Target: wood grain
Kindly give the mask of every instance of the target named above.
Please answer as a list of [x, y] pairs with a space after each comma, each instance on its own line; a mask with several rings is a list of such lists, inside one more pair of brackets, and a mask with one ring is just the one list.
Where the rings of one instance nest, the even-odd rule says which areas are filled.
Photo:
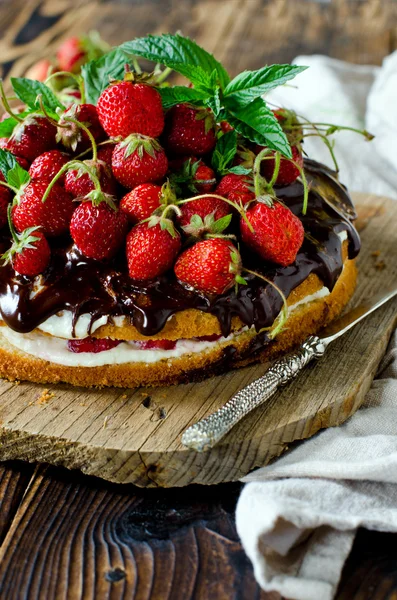
[[[243, 420], [212, 450], [199, 454], [182, 446], [180, 438], [186, 427], [221, 406], [239, 389], [263, 373], [264, 365], [258, 365], [209, 379], [201, 383], [162, 388], [128, 390], [106, 389], [102, 390], [75, 388], [65, 385], [44, 386], [23, 382], [17, 385], [4, 381], [0, 383], [0, 459], [20, 459], [66, 466], [119, 483], [133, 483], [142, 487], [177, 487], [194, 483], [211, 484], [239, 479], [255, 467], [263, 465], [280, 454], [294, 441], [312, 436], [321, 428], [340, 424], [359, 407], [369, 387], [397, 319], [396, 304], [390, 303], [330, 347], [325, 358], [307, 369], [293, 382]], [[353, 302], [358, 302], [385, 287], [385, 274], [390, 283], [397, 280], [396, 203], [374, 196], [360, 197], [359, 210], [363, 244], [359, 259], [359, 283]], [[42, 400], [43, 393], [50, 397], [46, 402]]]
[[40, 468], [31, 483], [0, 551], [0, 596], [9, 600], [58, 600], [101, 599], [124, 600], [203, 600], [207, 599], [228, 600], [279, 600], [279, 595], [263, 593], [253, 579], [251, 566], [236, 536], [233, 513], [240, 486], [235, 484], [213, 488], [190, 487], [181, 496], [178, 490], [138, 490], [130, 486], [109, 486], [95, 479], [79, 476], [61, 469]]
[[9, 462], [0, 465], [0, 544], [1, 544], [11, 523], [21, 501], [27, 485], [33, 472], [33, 466], [31, 465], [18, 462]]

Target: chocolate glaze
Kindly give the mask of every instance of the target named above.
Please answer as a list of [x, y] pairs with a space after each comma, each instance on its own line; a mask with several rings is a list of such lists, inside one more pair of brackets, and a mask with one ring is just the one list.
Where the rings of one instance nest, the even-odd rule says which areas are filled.
[[[85, 258], [69, 242], [57, 242], [52, 249], [51, 263], [43, 277], [43, 289], [32, 298], [33, 280], [17, 275], [10, 265], [0, 268], [0, 312], [6, 325], [20, 333], [30, 332], [51, 316], [63, 310], [72, 310], [74, 324], [82, 313], [91, 313], [91, 324], [103, 315], [128, 317], [141, 334], [151, 336], [161, 331], [170, 316], [190, 307], [213, 314], [218, 318], [223, 335], [229, 335], [233, 315], [239, 316], [246, 325], [255, 327], [257, 331], [272, 324], [282, 306], [282, 301], [276, 289], [250, 274], [246, 277], [248, 285], [239, 287], [237, 295], [233, 289], [219, 297], [209, 297], [187, 290], [178, 283], [171, 272], [156, 280], [145, 284], [135, 282], [128, 277], [123, 252], [110, 263], [103, 263]], [[342, 198], [344, 202], [351, 202], [345, 190], [325, 167], [311, 161], [306, 161], [305, 170], [313, 188], [309, 195], [309, 206], [306, 217], [301, 215], [303, 188], [299, 182], [276, 190], [277, 196], [301, 218], [307, 235], [294, 264], [287, 267], [275, 267], [242, 248], [243, 264], [248, 268], [262, 273], [279, 287], [287, 297], [311, 273], [316, 273], [331, 291], [343, 267], [340, 239], [337, 234], [343, 230], [347, 231], [349, 243], [349, 258], [356, 257], [360, 247], [359, 237], [350, 220], [344, 218], [329, 206], [322, 197], [325, 193]], [[266, 342], [266, 336], [257, 336], [261, 346]]]

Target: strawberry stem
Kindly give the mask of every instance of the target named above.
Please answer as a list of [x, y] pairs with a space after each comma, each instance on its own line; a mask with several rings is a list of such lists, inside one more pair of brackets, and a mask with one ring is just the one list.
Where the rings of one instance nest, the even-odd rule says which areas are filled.
[[268, 187], [267, 191], [270, 193], [273, 191], [273, 187], [277, 179], [279, 173], [281, 161], [281, 156], [280, 152], [276, 151], [274, 157], [275, 162], [275, 166], [273, 172], [272, 177], [268, 184], [267, 183]]
[[6, 187], [11, 190], [16, 194], [17, 194], [19, 190], [15, 187], [11, 185], [10, 184], [3, 181], [0, 181], [0, 185]]
[[154, 76], [154, 81], [156, 85], [158, 85], [167, 79], [170, 74], [172, 73], [173, 69], [169, 67], [167, 67], [157, 75]]
[[238, 211], [241, 216], [246, 222], [249, 229], [254, 234], [254, 229], [247, 217], [244, 208], [240, 205], [217, 194], [209, 193], [211, 194], [205, 194], [197, 195], [187, 199], [182, 200], [178, 200], [178, 205], [188, 203], [194, 200], [205, 198], [216, 198], [221, 200], [225, 202], [231, 206]]
[[83, 130], [87, 135], [91, 143], [93, 156], [93, 161], [96, 162], [97, 160], [97, 146], [94, 138], [88, 127], [79, 121], [71, 117], [65, 116], [64, 120], [75, 124]]
[[[248, 273], [261, 279], [273, 287], [280, 295], [282, 299], [283, 303], [283, 307], [271, 327], [262, 328], [259, 333], [270, 330], [269, 337], [270, 339], [274, 339], [282, 329], [284, 325], [288, 318], [288, 313], [289, 311], [286, 297], [282, 291], [275, 283], [259, 273], [243, 267], [242, 270]], [[280, 321], [274, 328], [274, 326], [278, 320]]]
[[23, 118], [20, 117], [20, 116], [13, 112], [10, 106], [4, 90], [3, 84], [1, 78], [0, 81], [0, 93], [3, 106], [7, 113], [16, 120], [21, 123], [23, 122]]
[[47, 86], [50, 81], [55, 78], [61, 76], [66, 76], [73, 79], [77, 85], [79, 89], [81, 96], [81, 103], [85, 104], [85, 92], [83, 78], [70, 72], [64, 71], [58, 71], [51, 74], [44, 82]]
[[15, 243], [18, 243], [19, 240], [14, 227], [12, 220], [12, 206], [10, 203], [7, 208], [7, 219], [10, 231], [12, 238]]
[[43, 204], [47, 199], [52, 189], [55, 184], [64, 174], [66, 172], [71, 169], [75, 168], [79, 168], [82, 164], [85, 164], [80, 161], [72, 160], [65, 164], [52, 179], [47, 187], [42, 199]]
[[37, 97], [38, 103], [39, 101], [40, 108], [44, 115], [50, 123], [56, 127], [66, 127], [63, 125], [59, 125], [58, 121], [53, 118], [53, 117], [49, 115], [44, 105], [43, 100], [42, 94], [41, 94]]

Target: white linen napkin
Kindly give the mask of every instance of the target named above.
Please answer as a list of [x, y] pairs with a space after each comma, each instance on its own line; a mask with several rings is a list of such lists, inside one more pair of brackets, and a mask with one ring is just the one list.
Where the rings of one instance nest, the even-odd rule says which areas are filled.
[[[395, 334], [362, 408], [342, 426], [325, 430], [269, 465], [255, 471], [242, 480], [248, 482], [240, 496], [236, 511], [237, 530], [246, 552], [253, 564], [256, 579], [265, 591], [275, 591], [292, 600], [330, 600], [334, 597], [344, 563], [350, 551], [358, 527], [393, 532], [397, 529], [397, 339]], [[322, 56], [299, 57], [293, 62], [311, 67], [292, 82], [298, 87], [283, 87], [269, 94], [266, 99], [278, 106], [289, 107], [310, 120], [340, 124], [367, 129], [377, 137], [370, 143], [351, 132], [341, 132], [335, 135], [335, 150], [340, 168], [340, 179], [352, 190], [382, 194], [397, 199], [397, 51], [386, 59], [382, 67], [356, 66]], [[328, 152], [321, 140], [309, 137], [304, 144], [308, 155], [332, 166]]]

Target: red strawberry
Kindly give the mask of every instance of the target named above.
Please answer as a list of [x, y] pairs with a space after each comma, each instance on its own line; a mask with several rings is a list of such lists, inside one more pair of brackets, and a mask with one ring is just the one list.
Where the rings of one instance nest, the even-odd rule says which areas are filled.
[[198, 242], [193, 246], [183, 252], [176, 262], [174, 270], [177, 277], [180, 282], [200, 292], [207, 294], [221, 294], [225, 292], [235, 284], [236, 280], [241, 280], [241, 259], [237, 250], [230, 240], [219, 238], [213, 238]]
[[56, 130], [55, 126], [50, 123], [47, 118], [39, 115], [29, 115], [21, 123], [16, 126], [12, 135], [8, 140], [6, 148], [11, 152], [31, 162], [38, 156], [56, 147], [56, 139], [55, 141]]
[[215, 174], [213, 170], [201, 161], [194, 175], [194, 184], [199, 194], [206, 194], [214, 190], [216, 183]]
[[[288, 185], [294, 182], [300, 174], [300, 172], [296, 165], [288, 159], [281, 157], [279, 172], [275, 184], [282, 185]], [[264, 159], [261, 164], [261, 172], [268, 181], [272, 178], [275, 165], [274, 159]], [[292, 153], [292, 160], [302, 168], [303, 166], [303, 157], [301, 152], [296, 145], [291, 147]], [[258, 146], [258, 151], [261, 151], [262, 147]]]
[[74, 119], [87, 127], [94, 138], [97, 144], [105, 139], [106, 135], [99, 121], [97, 111], [95, 106], [91, 104], [78, 104], [74, 103], [64, 112], [59, 121], [59, 126], [57, 132], [57, 142], [62, 144], [66, 149], [70, 149], [79, 154], [91, 147], [91, 142], [86, 132], [75, 123], [68, 121], [68, 118]]
[[223, 133], [227, 133], [234, 130], [234, 128], [226, 121], [221, 121], [220, 124], [220, 128]]
[[109, 338], [96, 338], [88, 337], [83, 339], [68, 340], [67, 346], [69, 351], [76, 353], [97, 353], [108, 350], [118, 346], [121, 342], [121, 340], [113, 340]]
[[264, 259], [283, 266], [287, 266], [293, 263], [304, 239], [304, 228], [299, 218], [294, 215], [290, 209], [276, 201], [270, 206], [263, 202], [257, 202], [249, 207], [246, 213], [246, 217], [253, 227], [255, 231], [251, 232], [245, 220], [241, 219], [240, 224], [241, 233], [244, 243], [258, 254]]
[[[84, 167], [73, 169], [67, 172], [65, 179], [65, 188], [74, 198], [78, 198], [86, 196], [91, 191], [95, 189], [95, 185]], [[94, 171], [98, 178], [103, 192], [114, 196], [116, 192], [116, 183], [111, 170], [107, 165], [107, 164], [99, 160], [95, 164], [93, 160], [88, 160], [83, 163]]]
[[110, 168], [112, 164], [112, 156], [115, 145], [116, 144], [112, 144], [108, 143], [109, 144], [103, 145], [104, 146], [98, 148], [98, 160], [105, 162]]
[[117, 144], [114, 149], [112, 159], [112, 167], [114, 175], [119, 182], [127, 188], [131, 189], [142, 183], [159, 182], [165, 177], [168, 169], [168, 161], [164, 150], [156, 140], [142, 136], [134, 135]]
[[25, 75], [26, 78], [32, 79], [43, 82], [46, 80], [52, 68], [51, 62], [47, 59], [41, 59], [29, 68]]
[[[10, 190], [4, 186], [0, 185], [0, 229], [6, 225], [7, 221], [7, 212], [8, 206], [12, 198]], [[0, 181], [4, 181], [4, 177], [0, 171]]]
[[176, 345], [176, 341], [165, 339], [158, 340], [139, 341], [135, 342], [140, 346], [140, 348], [145, 350], [150, 349], [170, 350], [174, 349]]
[[249, 188], [253, 185], [247, 175], [240, 175], [231, 173], [224, 176], [216, 188], [216, 194], [220, 195], [230, 200], [238, 203], [244, 206], [244, 205], [255, 198], [255, 193]]
[[146, 183], [139, 185], [123, 197], [120, 203], [120, 210], [126, 214], [127, 214], [131, 223], [136, 223], [150, 217], [154, 210], [160, 206], [160, 200], [162, 191], [162, 187], [151, 183]]
[[208, 197], [206, 198], [199, 198], [185, 204], [181, 204], [180, 207], [182, 214], [178, 219], [181, 226], [184, 227], [190, 224], [193, 215], [197, 215], [204, 221], [208, 215], [212, 215], [215, 221], [224, 217], [232, 212], [232, 207], [218, 198], [212, 197]]
[[201, 160], [194, 157], [191, 157], [183, 160], [179, 159], [173, 159], [169, 165], [171, 171], [175, 171], [170, 176], [170, 180], [175, 184], [177, 188], [181, 185], [185, 185], [194, 193], [206, 194], [212, 191], [216, 185], [216, 180], [214, 171]]
[[35, 181], [29, 183], [20, 193], [19, 203], [13, 208], [12, 217], [13, 222], [17, 230], [21, 232], [29, 227], [38, 226], [42, 227], [43, 233], [48, 236], [57, 236], [67, 232], [69, 225], [75, 206], [70, 195], [66, 192], [62, 186], [54, 184], [45, 202], [41, 202], [48, 185], [45, 181]]
[[22, 275], [29, 276], [35, 276], [43, 272], [49, 264], [51, 252], [47, 241], [43, 233], [35, 227], [24, 230], [23, 234], [17, 235], [14, 232], [15, 239], [9, 251], [3, 257], [6, 262], [11, 262], [15, 271]]
[[204, 109], [198, 109], [187, 104], [179, 104], [174, 106], [167, 112], [163, 137], [164, 145], [168, 151], [177, 155], [196, 155], [201, 156], [211, 151], [214, 147], [216, 143], [214, 124], [212, 113]]
[[[50, 182], [59, 171], [70, 159], [69, 155], [58, 150], [50, 150], [37, 157], [32, 163], [29, 169], [29, 173], [32, 179]], [[63, 184], [66, 176], [63, 176], [58, 180], [59, 184]]]
[[86, 256], [98, 260], [110, 259], [115, 255], [123, 243], [127, 232], [128, 223], [126, 215], [109, 205], [107, 202], [103, 201], [96, 205], [90, 201], [84, 201], [75, 210], [72, 217], [70, 225], [70, 233], [75, 243], [81, 252]]
[[181, 242], [180, 235], [174, 231], [174, 236], [166, 229], [161, 229], [160, 223], [150, 227], [147, 222], [139, 224], [132, 228], [127, 237], [127, 259], [130, 278], [143, 281], [153, 279], [163, 274], [171, 268], [181, 247]]
[[164, 126], [164, 116], [160, 94], [155, 88], [143, 83], [136, 83], [129, 81], [122, 81], [111, 85], [103, 91], [98, 100], [97, 105], [98, 116], [103, 128], [109, 136], [121, 136], [125, 138], [131, 134], [136, 133], [155, 138], [162, 133]]
[[87, 56], [86, 50], [84, 46], [83, 40], [77, 37], [70, 37], [63, 42], [59, 47], [56, 55], [60, 71], [67, 71], [75, 73], [78, 73], [81, 67], [86, 60]]

